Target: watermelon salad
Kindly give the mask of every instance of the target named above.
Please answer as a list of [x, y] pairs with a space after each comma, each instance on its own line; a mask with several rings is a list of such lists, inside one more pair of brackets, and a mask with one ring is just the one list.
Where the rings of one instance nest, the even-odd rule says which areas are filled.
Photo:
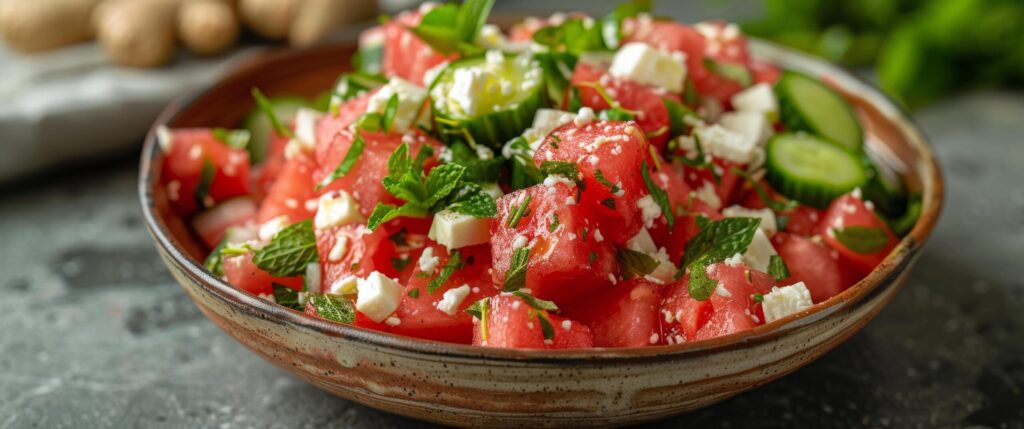
[[602, 18], [575, 13], [528, 19], [505, 31], [485, 22], [493, 1], [469, 0], [461, 4], [431, 4], [395, 16], [362, 34], [354, 67], [314, 102], [298, 97], [267, 97], [254, 87], [255, 108], [238, 128], [157, 129], [156, 136], [163, 154], [159, 183], [171, 207], [209, 251], [205, 268], [240, 290], [314, 317], [403, 336], [489, 347], [542, 349], [646, 346], [686, 343], [734, 333], [797, 314], [842, 292], [874, 269], [914, 224], [921, 199], [908, 191], [901, 176], [882, 170], [864, 148], [864, 133], [855, 110], [837, 91], [814, 76], [780, 69], [751, 57], [744, 37], [734, 24], [707, 22], [689, 25], [650, 16], [645, 2], [624, 3]]

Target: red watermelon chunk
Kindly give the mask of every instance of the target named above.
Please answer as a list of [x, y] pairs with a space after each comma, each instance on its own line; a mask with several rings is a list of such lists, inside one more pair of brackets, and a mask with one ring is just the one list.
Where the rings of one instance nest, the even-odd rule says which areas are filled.
[[549, 313], [547, 317], [553, 328], [554, 334], [551, 340], [544, 340], [541, 324], [534, 310], [522, 299], [512, 295], [502, 294], [490, 298], [485, 323], [474, 317], [473, 344], [481, 346], [508, 348], [539, 349], [589, 348], [594, 346], [592, 333], [584, 324]]
[[349, 276], [363, 278], [376, 270], [389, 277], [396, 277], [398, 273], [390, 259], [396, 256], [395, 245], [388, 237], [384, 229], [371, 231], [360, 223], [315, 230], [321, 270], [322, 291], [329, 291], [336, 282]]
[[261, 269], [252, 262], [253, 252], [223, 258], [223, 270], [228, 282], [237, 288], [255, 295], [273, 294], [273, 284], [275, 283], [283, 285], [295, 290], [302, 290], [303, 280], [301, 276], [289, 277], [275, 277]]
[[[439, 276], [442, 269], [449, 263], [451, 256], [445, 247], [431, 243], [427, 248], [436, 260], [433, 264], [426, 262], [429, 271], [422, 270], [418, 259], [409, 261], [414, 270], [407, 283], [406, 293], [395, 315], [400, 320], [399, 324], [392, 327], [391, 332], [414, 337], [468, 344], [472, 342], [473, 330], [472, 316], [464, 311], [468, 306], [482, 298], [492, 296], [500, 292], [491, 281], [491, 258], [489, 245], [481, 245], [464, 248], [458, 250], [462, 267], [455, 270], [452, 275], [433, 292], [428, 291], [428, 284]], [[467, 286], [468, 292], [451, 314], [446, 313], [444, 304], [439, 307], [438, 303], [445, 301], [445, 294], [449, 293], [452, 297], [461, 296], [462, 286]]]
[[[530, 251], [525, 278], [525, 285], [535, 296], [561, 304], [570, 302], [611, 284], [617, 270], [613, 245], [598, 230], [597, 225], [590, 220], [592, 213], [583, 205], [575, 203], [577, 187], [555, 182], [552, 186], [540, 185], [510, 193], [497, 200], [498, 216], [492, 219], [490, 225], [494, 281], [502, 285], [516, 248], [529, 245]], [[528, 209], [516, 225], [509, 225], [509, 217], [528, 200]], [[559, 225], [552, 230], [556, 214]]]
[[303, 153], [297, 153], [285, 162], [275, 181], [270, 187], [260, 207], [257, 222], [261, 224], [281, 216], [287, 217], [289, 225], [313, 217], [316, 207], [316, 195], [313, 174], [317, 166], [312, 158]]
[[426, 84], [424, 77], [428, 71], [446, 61], [457, 59], [457, 54], [446, 55], [437, 51], [407, 28], [417, 26], [425, 12], [421, 10], [403, 12], [384, 25], [385, 43], [382, 62], [382, 68], [383, 74], [389, 77], [399, 77], [422, 86]]
[[598, 84], [623, 108], [639, 112], [635, 120], [649, 140], [659, 151], [664, 148], [669, 136], [668, 129], [670, 123], [668, 111], [663, 100], [667, 98], [680, 103], [679, 97], [662, 89], [611, 76], [607, 71], [587, 63], [577, 63], [571, 82], [579, 91], [581, 104], [596, 111], [612, 108], [592, 85]]
[[640, 347], [661, 343], [662, 336], [660, 318], [661, 286], [640, 278], [627, 281], [621, 282], [614, 287], [593, 295], [584, 300], [566, 307], [562, 314], [587, 325], [593, 334], [595, 347]]
[[[581, 125], [570, 122], [552, 131], [536, 151], [534, 156], [537, 165], [542, 165], [544, 161], [558, 161], [575, 163], [583, 177], [585, 187], [580, 204], [595, 215], [604, 235], [613, 242], [621, 244], [636, 234], [644, 224], [637, 202], [649, 193], [642, 175], [642, 163], [649, 157], [648, 150], [649, 145], [641, 130], [634, 122], [606, 121], [597, 120]], [[597, 179], [598, 170], [605, 181], [620, 189], [612, 194], [612, 189]]]
[[[201, 208], [213, 207], [216, 203], [237, 196], [250, 194], [249, 177], [250, 162], [248, 152], [243, 149], [233, 149], [215, 137], [212, 129], [200, 128], [170, 130], [170, 136], [160, 138], [169, 140], [164, 148], [164, 154], [160, 179], [166, 190], [169, 202], [175, 211], [181, 215], [188, 215]], [[208, 191], [203, 195], [197, 195], [205, 165], [212, 167], [213, 174], [208, 186]]]

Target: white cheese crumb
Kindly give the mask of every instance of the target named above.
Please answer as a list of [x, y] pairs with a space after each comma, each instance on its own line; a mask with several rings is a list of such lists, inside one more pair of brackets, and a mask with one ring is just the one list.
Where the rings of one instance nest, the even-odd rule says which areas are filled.
[[528, 240], [525, 236], [521, 235], [518, 235], [514, 240], [512, 245], [513, 249], [517, 249], [522, 248], [527, 246]]
[[339, 295], [347, 295], [356, 293], [358, 289], [358, 278], [352, 275], [348, 275], [338, 279], [330, 285], [328, 293]]
[[328, 256], [328, 261], [333, 262], [338, 262], [342, 260], [348, 249], [349, 240], [347, 235], [344, 235], [339, 233], [336, 237], [335, 243], [330, 250]]
[[597, 243], [598, 242], [603, 242], [604, 240], [604, 238], [599, 229], [595, 229], [594, 232], [594, 237]]
[[659, 341], [659, 337], [660, 338], [658, 333], [652, 333], [649, 339], [649, 343], [651, 344], [655, 344]]
[[421, 271], [426, 273], [433, 274], [440, 262], [439, 257], [435, 255], [432, 247], [426, 247], [423, 251], [418, 261], [418, 266]]
[[562, 321], [561, 326], [564, 329], [562, 330], [570, 331], [572, 327], [572, 323], [571, 321], [567, 319]]
[[635, 202], [637, 206], [641, 211], [642, 219], [646, 227], [649, 228], [653, 227], [653, 221], [662, 215], [660, 206], [658, 204], [651, 195], [646, 195]]
[[594, 112], [591, 108], [587, 107], [582, 107], [578, 112], [576, 116], [573, 120], [574, 124], [578, 126], [586, 125], [592, 122], [595, 118]]
[[740, 265], [743, 263], [742, 254], [737, 253], [732, 256], [724, 260], [724, 263], [729, 266], [735, 267]]
[[264, 242], [272, 240], [275, 235], [288, 226], [288, 217], [284, 215], [273, 218], [261, 225], [258, 232], [259, 239]]
[[397, 317], [395, 316], [391, 316], [386, 319], [384, 323], [389, 326], [393, 326], [391, 327], [397, 326], [401, 324], [401, 320]]
[[723, 283], [718, 283], [715, 290], [716, 294], [724, 298], [731, 298], [732, 296], [731, 292], [729, 291]]
[[325, 194], [319, 198], [317, 210], [314, 219], [314, 226], [318, 229], [323, 229], [355, 223], [363, 223], [365, 220], [360, 211], [359, 205], [349, 193], [345, 191], [338, 191]]
[[437, 305], [437, 309], [449, 315], [455, 315], [460, 305], [464, 301], [471, 291], [470, 287], [466, 283], [461, 286], [450, 289], [444, 293], [441, 301]]
[[702, 186], [695, 192], [695, 197], [701, 200], [714, 210], [718, 210], [721, 208], [722, 204], [721, 200], [713, 184], [709, 182], [704, 182]]

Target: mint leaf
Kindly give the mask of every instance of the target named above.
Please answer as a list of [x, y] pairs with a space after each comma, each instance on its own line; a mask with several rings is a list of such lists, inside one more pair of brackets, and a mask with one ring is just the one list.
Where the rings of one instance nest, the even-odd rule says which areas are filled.
[[272, 283], [273, 290], [273, 294], [276, 304], [289, 308], [301, 311], [304, 309], [305, 303], [300, 303], [298, 299], [298, 292], [286, 286], [276, 283]]
[[616, 194], [620, 191], [620, 187], [614, 184], [607, 180], [603, 173], [600, 169], [596, 169], [595, 173], [595, 177], [598, 182], [603, 185], [609, 188], [610, 193]]
[[831, 230], [836, 239], [847, 248], [859, 254], [873, 254], [884, 250], [888, 242], [889, 238], [884, 229], [876, 227], [853, 226], [842, 228], [832, 228]]
[[557, 213], [553, 213], [552, 215], [552, 219], [548, 226], [549, 232], [553, 232], [557, 230], [560, 224], [560, 222], [559, 217]]
[[486, 318], [486, 313], [489, 307], [489, 302], [490, 298], [483, 298], [471, 304], [465, 311], [477, 319], [481, 320], [481, 324]]
[[365, 147], [365, 142], [360, 133], [356, 132], [355, 138], [342, 161], [332, 173], [322, 183], [317, 185], [319, 190], [319, 188], [325, 186], [349, 173], [361, 156]]
[[751, 242], [756, 231], [760, 224], [760, 218], [731, 217], [709, 222], [686, 244], [684, 253], [683, 266], [688, 266], [699, 259], [706, 257], [713, 262], [721, 261], [738, 253], [744, 253]]
[[442, 204], [446, 209], [459, 213], [464, 214], [478, 218], [488, 218], [497, 216], [497, 210], [496, 203], [492, 197], [484, 191], [482, 187], [474, 183], [464, 183], [462, 188], [450, 195]]
[[579, 171], [577, 164], [572, 162], [556, 161], [543, 161], [540, 167], [540, 171], [544, 176], [553, 175], [559, 175], [571, 180], [578, 181]]
[[508, 292], [515, 291], [525, 287], [526, 278], [526, 274], [529, 256], [530, 251], [528, 247], [523, 247], [515, 250], [511, 259], [509, 267], [506, 271], [502, 289], [503, 291]]
[[335, 85], [333, 95], [337, 97], [342, 103], [387, 83], [387, 78], [380, 74], [370, 73], [363, 71], [355, 71], [341, 75]]
[[711, 73], [733, 81], [737, 83], [743, 87], [747, 87], [753, 84], [753, 78], [749, 70], [743, 65], [717, 61], [706, 56], [703, 60], [704, 65]]
[[641, 171], [644, 181], [649, 192], [654, 201], [658, 203], [670, 229], [673, 228], [675, 220], [668, 197], [667, 192], [656, 185], [651, 178], [646, 161], [645, 159], [642, 163], [642, 167]]
[[521, 298], [527, 305], [536, 310], [553, 311], [559, 311], [559, 309], [553, 301], [541, 300], [528, 293], [518, 290], [510, 292], [515, 296]]
[[223, 248], [227, 245], [227, 237], [225, 237], [211, 252], [204, 261], [204, 267], [211, 273], [218, 277], [224, 276], [223, 268], [223, 264], [221, 252]]
[[700, 301], [708, 300], [717, 286], [717, 282], [711, 279], [707, 273], [707, 267], [712, 263], [711, 258], [706, 255], [689, 265], [687, 269], [690, 275], [688, 286], [688, 292], [693, 299]]
[[207, 199], [214, 179], [216, 175], [217, 168], [208, 158], [204, 158], [202, 162], [202, 168], [200, 173], [199, 182], [194, 193], [194, 198], [198, 207], [204, 208], [208, 208]]
[[359, 117], [354, 124], [354, 128], [358, 131], [380, 132], [385, 129], [383, 116], [377, 112], [367, 112]]
[[259, 89], [254, 87], [251, 92], [257, 104], [257, 108], [267, 116], [275, 132], [279, 135], [286, 138], [293, 138], [294, 136], [292, 130], [284, 125], [283, 124], [276, 115], [273, 109], [273, 105], [263, 94]]
[[768, 268], [769, 274], [777, 281], [782, 280], [789, 277], [790, 273], [787, 266], [783, 260], [779, 255], [771, 255]]
[[410, 297], [414, 299], [418, 298], [420, 294], [420, 289], [418, 288], [413, 288], [406, 294]]
[[688, 134], [690, 128], [683, 119], [687, 117], [698, 118], [700, 117], [685, 105], [669, 98], [664, 98], [663, 102], [668, 112], [670, 122], [669, 129], [669, 135], [673, 137]]
[[319, 262], [315, 235], [313, 230], [312, 221], [307, 219], [289, 226], [278, 232], [266, 246], [255, 251], [252, 262], [261, 269], [276, 277], [289, 277], [304, 274], [308, 264]]
[[619, 265], [627, 279], [635, 275], [641, 277], [645, 276], [653, 272], [660, 264], [657, 260], [650, 256], [643, 253], [626, 248], [619, 248], [616, 255]]
[[495, 0], [466, 0], [459, 8], [456, 18], [456, 25], [459, 35], [459, 41], [471, 44], [475, 42], [493, 7]]
[[539, 29], [533, 34], [533, 41], [548, 48], [553, 52], [565, 52], [577, 56], [585, 51], [606, 50], [601, 32], [601, 26], [595, 25], [588, 25], [589, 20], [578, 18], [570, 18], [556, 26], [550, 26]]
[[427, 286], [428, 294], [432, 294], [448, 280], [455, 271], [463, 266], [461, 259], [461, 255], [459, 251], [453, 251], [450, 255], [449, 259], [444, 267], [440, 271], [437, 277], [436, 277], [429, 282]]
[[542, 335], [545, 340], [549, 341], [553, 340], [555, 333], [554, 328], [550, 321], [546, 312], [534, 310], [533, 312], [535, 313], [539, 323], [541, 326]]
[[432, 206], [436, 203], [450, 194], [459, 184], [465, 172], [465, 168], [456, 164], [443, 164], [432, 169], [428, 175], [425, 182], [425, 188], [427, 197], [424, 203], [428, 206]]
[[511, 228], [516, 228], [523, 216], [527, 215], [529, 212], [529, 205], [532, 200], [532, 195], [526, 195], [522, 202], [512, 209], [506, 222], [506, 227]]
[[229, 147], [236, 149], [244, 149], [248, 147], [251, 139], [251, 133], [247, 130], [230, 130], [223, 128], [214, 128], [212, 131], [213, 136], [219, 141]]
[[398, 109], [399, 98], [397, 93], [391, 95], [386, 104], [382, 119], [382, 129], [386, 132], [390, 132]]
[[424, 217], [429, 214], [429, 210], [420, 203], [410, 202], [404, 205], [396, 207], [397, 206], [378, 203], [368, 220], [367, 228], [373, 231], [381, 225], [394, 219], [400, 217]]
[[325, 294], [311, 293], [307, 305], [312, 305], [315, 309], [318, 316], [324, 319], [347, 324], [353, 323], [355, 319], [355, 309], [353, 303], [346, 298], [337, 295]]
[[400, 272], [405, 269], [412, 260], [408, 257], [401, 258], [399, 257], [391, 257], [390, 260], [391, 264], [396, 271]]
[[648, 13], [652, 10], [653, 4], [653, 0], [634, 0], [626, 2], [620, 3], [612, 13], [601, 19], [601, 33], [604, 45], [613, 50], [619, 47], [621, 40], [622, 33], [621, 29], [623, 21], [628, 18], [634, 17], [641, 13]]
[[388, 168], [388, 178], [396, 181], [408, 172], [412, 166], [412, 160], [409, 155], [409, 145], [403, 142], [392, 153], [389, 157], [387, 162]]

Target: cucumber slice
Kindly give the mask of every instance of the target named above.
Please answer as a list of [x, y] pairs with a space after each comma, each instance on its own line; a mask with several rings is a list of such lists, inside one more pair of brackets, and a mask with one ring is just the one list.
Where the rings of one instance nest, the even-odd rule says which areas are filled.
[[806, 131], [838, 144], [847, 150], [855, 153], [861, 151], [863, 144], [863, 133], [858, 120], [851, 106], [843, 97], [823, 83], [803, 74], [790, 71], [785, 71], [774, 88], [778, 97], [781, 118], [788, 132]]
[[766, 149], [766, 179], [779, 192], [785, 196], [811, 206], [824, 208], [835, 198], [865, 184], [867, 177], [864, 166], [860, 158], [829, 142], [807, 134], [781, 134], [773, 137], [768, 143]]
[[[250, 112], [243, 121], [243, 127], [251, 133], [251, 139], [248, 147], [253, 165], [259, 163], [266, 159], [270, 138], [272, 134], [272, 125], [269, 118], [257, 108]], [[275, 97], [268, 100], [272, 103], [274, 114], [285, 124], [290, 123], [296, 112], [301, 108], [309, 106], [309, 102], [305, 99], [298, 97]]]
[[435, 116], [435, 124], [445, 141], [464, 140], [468, 134], [474, 142], [498, 149], [508, 140], [517, 136], [530, 125], [538, 108], [546, 105], [547, 93], [544, 83], [543, 71], [539, 62], [526, 55], [503, 54], [499, 51], [489, 51], [486, 56], [457, 61], [445, 68], [435, 80], [430, 89], [430, 96]]

